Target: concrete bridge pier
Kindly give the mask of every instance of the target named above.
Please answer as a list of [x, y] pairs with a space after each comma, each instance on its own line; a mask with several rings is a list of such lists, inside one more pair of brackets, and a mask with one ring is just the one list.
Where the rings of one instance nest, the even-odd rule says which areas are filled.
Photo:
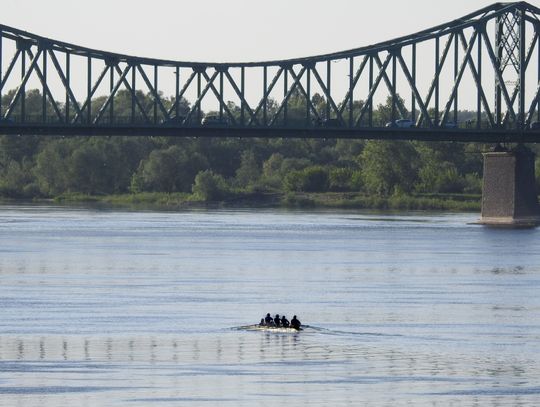
[[535, 154], [521, 143], [514, 150], [507, 150], [497, 146], [493, 152], [484, 153], [484, 165], [481, 219], [479, 223], [485, 225], [503, 227], [534, 227], [540, 225], [540, 212], [535, 181]]

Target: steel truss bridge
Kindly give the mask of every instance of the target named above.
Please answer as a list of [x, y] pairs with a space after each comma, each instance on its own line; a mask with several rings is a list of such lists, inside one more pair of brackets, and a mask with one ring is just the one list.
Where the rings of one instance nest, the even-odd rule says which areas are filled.
[[[199, 137], [206, 136], [406, 139], [427, 140], [531, 142], [540, 141], [540, 130], [535, 129], [540, 121], [540, 9], [524, 2], [497, 3], [458, 19], [408, 36], [366, 47], [311, 57], [267, 62], [217, 63], [185, 62], [137, 57], [86, 48], [36, 35], [0, 24], [0, 135], [127, 135]], [[415, 126], [404, 128], [395, 126], [398, 119], [409, 119]], [[381, 115], [380, 105], [386, 105], [385, 113]]]

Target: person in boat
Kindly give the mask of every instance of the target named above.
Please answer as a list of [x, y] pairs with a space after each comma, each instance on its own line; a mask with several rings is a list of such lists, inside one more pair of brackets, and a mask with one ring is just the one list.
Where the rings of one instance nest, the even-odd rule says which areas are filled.
[[263, 317], [260, 321], [259, 326], [264, 326], [266, 325], [265, 320]]
[[290, 324], [285, 315], [283, 315], [281, 319], [281, 325], [285, 328], [289, 328]]
[[280, 327], [281, 322], [279, 314], [276, 314], [275, 318], [274, 319], [274, 323], [276, 327]]
[[266, 326], [271, 326], [275, 323], [274, 322], [270, 314], [271, 313], [267, 313], [267, 314], [264, 320]]
[[298, 320], [296, 315], [295, 314], [290, 322], [290, 326], [295, 329], [298, 330], [300, 330], [301, 324], [302, 323]]

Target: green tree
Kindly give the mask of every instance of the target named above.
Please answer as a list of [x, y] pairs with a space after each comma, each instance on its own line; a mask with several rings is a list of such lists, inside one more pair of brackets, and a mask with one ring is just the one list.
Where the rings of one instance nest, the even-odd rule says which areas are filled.
[[290, 191], [313, 192], [324, 192], [328, 191], [329, 185], [329, 180], [328, 171], [324, 168], [320, 166], [312, 166], [301, 170], [293, 171], [286, 176], [284, 183], [286, 189]]
[[73, 149], [68, 141], [64, 140], [55, 140], [45, 145], [36, 158], [36, 164], [34, 170], [40, 191], [47, 196], [52, 196], [60, 194], [67, 191], [70, 183], [69, 176], [69, 166], [68, 161], [71, 155]]
[[142, 188], [145, 190], [165, 192], [189, 192], [193, 183], [195, 177], [198, 172], [209, 167], [206, 160], [200, 153], [195, 153], [188, 156], [185, 150], [178, 146], [172, 146], [164, 150], [155, 150], [151, 152], [147, 160], [141, 165], [141, 170]]
[[192, 191], [196, 198], [206, 201], [215, 201], [220, 200], [226, 197], [229, 191], [225, 181], [223, 177], [217, 174], [215, 174], [210, 170], [205, 170], [200, 172], [196, 175]]
[[240, 166], [237, 170], [235, 179], [238, 186], [245, 188], [253, 185], [260, 179], [261, 173], [260, 165], [253, 151], [249, 150], [243, 152]]
[[363, 173], [363, 181], [365, 187], [368, 192], [380, 195], [388, 195], [400, 190], [407, 192], [411, 191], [416, 180], [417, 176], [417, 166], [418, 154], [410, 142], [380, 141], [368, 141], [360, 157], [360, 160]]
[[347, 191], [351, 189], [351, 182], [353, 171], [351, 168], [332, 168], [329, 172], [329, 190], [338, 192]]

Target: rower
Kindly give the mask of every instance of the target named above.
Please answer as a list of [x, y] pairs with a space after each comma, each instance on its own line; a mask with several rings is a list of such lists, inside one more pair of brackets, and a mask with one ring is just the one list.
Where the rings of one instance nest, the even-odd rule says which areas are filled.
[[291, 327], [297, 330], [300, 330], [301, 324], [302, 323], [298, 320], [296, 315], [295, 314], [290, 322]]
[[288, 328], [290, 324], [285, 315], [283, 315], [281, 319], [281, 323], [284, 328]]
[[264, 320], [266, 325], [268, 326], [272, 326], [273, 324], [273, 320], [270, 314], [271, 313], [267, 313], [267, 314]]
[[259, 326], [264, 326], [266, 325], [265, 320], [263, 317], [260, 321]]
[[278, 315], [277, 313], [274, 319], [274, 323], [276, 327], [279, 327], [281, 322], [280, 319], [279, 313]]

